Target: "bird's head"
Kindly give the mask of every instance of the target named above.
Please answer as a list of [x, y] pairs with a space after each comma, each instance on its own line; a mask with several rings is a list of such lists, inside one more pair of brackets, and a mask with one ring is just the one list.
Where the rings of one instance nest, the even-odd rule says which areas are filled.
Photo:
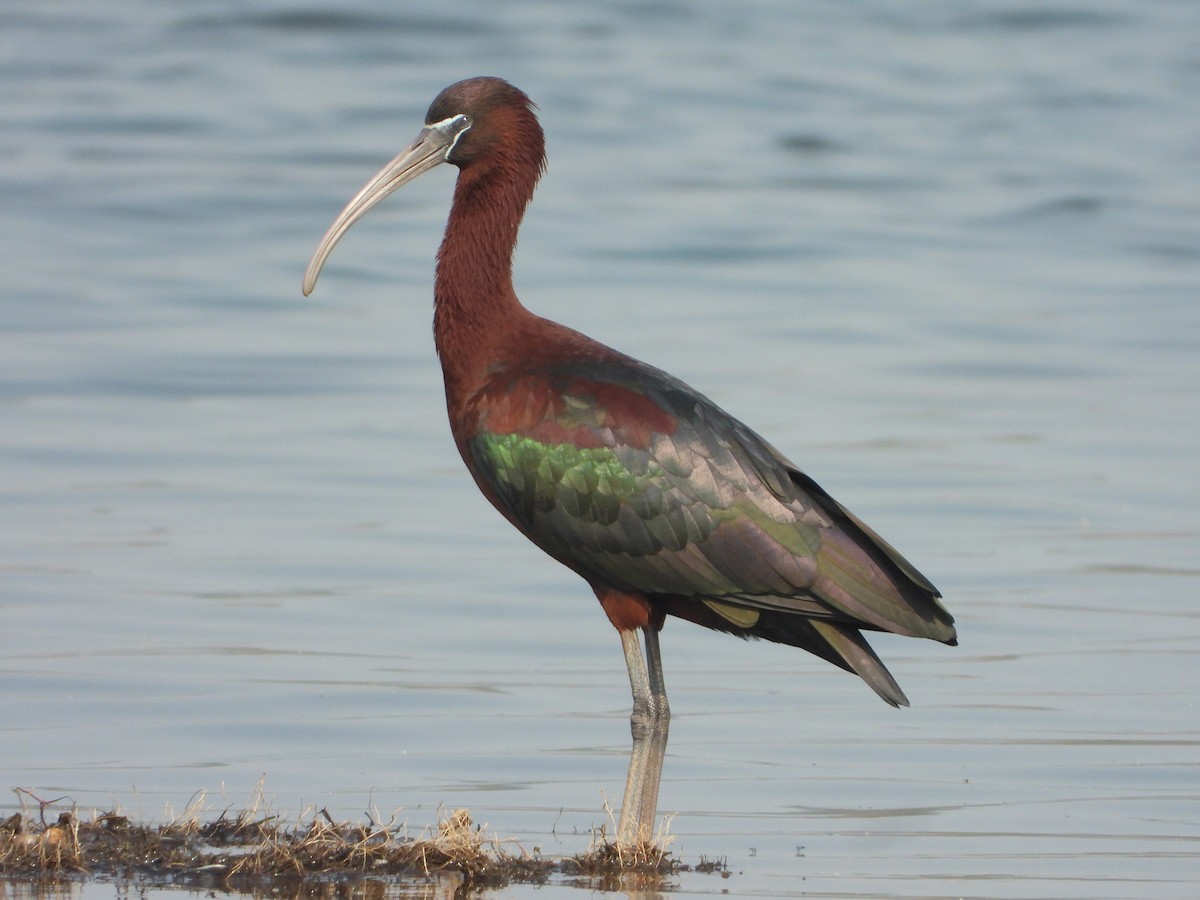
[[426, 114], [424, 126], [411, 145], [382, 168], [348, 203], [322, 237], [305, 271], [302, 290], [306, 296], [312, 292], [324, 264], [336, 244], [358, 219], [397, 189], [445, 161], [456, 166], [475, 183], [497, 175], [514, 175], [529, 171], [529, 193], [544, 165], [544, 138], [527, 95], [501, 78], [477, 77], [454, 83], [439, 93]]

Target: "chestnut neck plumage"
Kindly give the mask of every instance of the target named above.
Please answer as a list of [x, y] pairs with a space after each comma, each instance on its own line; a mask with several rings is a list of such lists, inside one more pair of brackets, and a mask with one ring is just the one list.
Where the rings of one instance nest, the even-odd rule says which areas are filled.
[[[505, 360], [497, 358], [513, 331], [537, 319], [520, 304], [512, 285], [512, 258], [521, 221], [545, 162], [540, 128], [529, 111], [521, 109], [527, 120], [501, 133], [501, 140], [483, 157], [463, 166], [457, 179], [452, 207], [438, 256], [435, 285], [434, 335], [445, 378], [448, 398], [474, 389], [492, 366]], [[533, 129], [532, 140], [520, 140], [531, 121]]]

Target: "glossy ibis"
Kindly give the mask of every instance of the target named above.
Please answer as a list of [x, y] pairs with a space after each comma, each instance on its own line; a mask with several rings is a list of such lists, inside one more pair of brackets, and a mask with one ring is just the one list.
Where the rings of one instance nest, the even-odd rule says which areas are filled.
[[444, 161], [459, 167], [453, 201], [435, 269], [434, 338], [443, 369], [450, 427], [459, 452], [483, 494], [524, 536], [587, 580], [621, 638], [633, 694], [633, 749], [616, 840], [627, 845], [652, 838], [669, 717], [658, 635], [668, 615], [731, 634], [797, 646], [859, 676], [892, 706], [908, 705], [902, 691], [860, 632], [871, 629], [955, 644], [953, 621], [933, 585], [892, 547], [747, 426], [671, 375], [526, 310], [513, 291], [511, 261], [520, 223], [545, 165], [543, 133], [527, 95], [501, 79], [481, 76], [452, 84], [433, 100], [418, 138], [370, 180], [337, 217], [317, 246], [304, 277], [303, 292], [309, 295], [331, 250], [353, 223], [393, 191]]

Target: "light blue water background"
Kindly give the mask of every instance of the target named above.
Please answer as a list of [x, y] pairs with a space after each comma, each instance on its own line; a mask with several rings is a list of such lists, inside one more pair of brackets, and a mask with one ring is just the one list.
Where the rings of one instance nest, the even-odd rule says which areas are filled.
[[[539, 103], [551, 160], [517, 250], [517, 287], [528, 306], [680, 375], [757, 429], [907, 554], [942, 590], [960, 625], [960, 648], [884, 636], [873, 640], [914, 704], [895, 712], [856, 680], [801, 652], [668, 623], [663, 649], [674, 718], [660, 806], [682, 858], [726, 857], [732, 877], [686, 876], [671, 884], [681, 896], [998, 897], [1189, 897], [1200, 877], [1200, 4], [1179, 2], [691, 3], [4, 1], [0, 27], [0, 786], [161, 822], [196, 802], [210, 814], [252, 803], [259, 780], [273, 810], [298, 821], [318, 809], [360, 820], [369, 808], [418, 832], [443, 810], [467, 806], [488, 831], [552, 855], [581, 851], [621, 795], [628, 749], [628, 686], [617, 638], [585, 585], [524, 541], [480, 497], [450, 444], [430, 332], [432, 263], [451, 196], [453, 169], [438, 169], [373, 211], [338, 247], [313, 298], [299, 296], [300, 275], [317, 238], [361, 183], [414, 136], [436, 91], [469, 74], [504, 75]], [[111, 897], [112, 887], [88, 883], [75, 894]], [[2, 794], [5, 816], [29, 796]]]

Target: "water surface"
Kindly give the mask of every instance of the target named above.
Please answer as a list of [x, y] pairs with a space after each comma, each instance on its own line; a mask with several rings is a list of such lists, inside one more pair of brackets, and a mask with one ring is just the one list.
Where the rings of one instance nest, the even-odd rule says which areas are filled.
[[577, 853], [620, 796], [628, 747], [628, 688], [617, 639], [584, 584], [525, 543], [479, 497], [449, 441], [429, 329], [432, 265], [454, 173], [438, 170], [394, 197], [341, 243], [312, 299], [300, 298], [299, 279], [315, 240], [358, 185], [413, 136], [434, 93], [454, 79], [484, 73], [509, 77], [539, 102], [551, 160], [517, 251], [517, 286], [527, 305], [680, 375], [760, 431], [912, 558], [940, 587], [960, 624], [960, 648], [881, 636], [874, 642], [914, 704], [890, 711], [859, 682], [800, 652], [669, 625], [663, 647], [674, 716], [661, 805], [683, 858], [726, 857], [731, 879], [683, 878], [679, 893], [755, 896], [1186, 897], [1200, 873], [1200, 711], [1196, 700], [1200, 273], [1200, 10], [1192, 4], [1112, 2], [1088, 5], [627, 3], [602, 5], [181, 3], [54, 4], [9, 0], [1, 11], [0, 113], [0, 782], [45, 797], [162, 821], [196, 802], [215, 812], [253, 802], [258, 784], [280, 814], [393, 817], [417, 830], [462, 805], [501, 836], [548, 853]]

